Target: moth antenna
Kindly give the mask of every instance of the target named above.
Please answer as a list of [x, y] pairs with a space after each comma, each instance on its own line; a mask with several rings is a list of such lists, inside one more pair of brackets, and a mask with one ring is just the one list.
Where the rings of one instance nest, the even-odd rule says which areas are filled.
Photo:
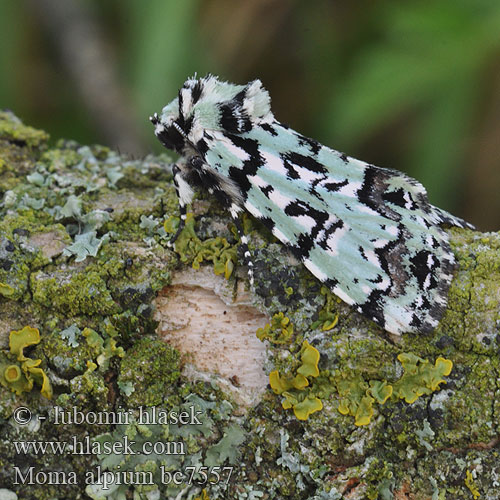
[[177, 122], [176, 123], [174, 120], [173, 125], [178, 132], [186, 139], [188, 139], [187, 135]]

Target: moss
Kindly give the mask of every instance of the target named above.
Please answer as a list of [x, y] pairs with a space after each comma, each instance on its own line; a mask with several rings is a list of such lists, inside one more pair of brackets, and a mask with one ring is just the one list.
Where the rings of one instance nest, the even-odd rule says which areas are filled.
[[119, 308], [113, 299], [102, 276], [94, 271], [85, 272], [84, 269], [74, 269], [70, 271], [59, 271], [49, 274], [40, 271], [32, 275], [30, 279], [34, 302], [48, 308], [53, 309], [70, 317], [82, 315], [87, 316], [98, 315], [107, 315], [117, 313]]
[[159, 340], [147, 338], [139, 341], [127, 352], [127, 356], [122, 360], [119, 371], [118, 380], [119, 386], [131, 388], [129, 394], [125, 394], [126, 403], [132, 407], [158, 405], [175, 393], [175, 389], [180, 375], [180, 357], [178, 352]]
[[[174, 197], [167, 197], [159, 186], [167, 177], [156, 161], [150, 161], [151, 171], [145, 172], [146, 161], [137, 162], [125, 161], [104, 147], [85, 148], [67, 142], [43, 153], [44, 143], [38, 143], [40, 150], [35, 150], [36, 138], [26, 135], [26, 128], [24, 137], [10, 135], [11, 142], [0, 141], [0, 188], [5, 194], [0, 210], [0, 281], [9, 297], [0, 296], [1, 325], [35, 321], [48, 332], [39, 344], [33, 344], [22, 362], [13, 354], [3, 352], [1, 373], [6, 375], [6, 384], [16, 384], [24, 378], [23, 362], [34, 383], [43, 386], [43, 367], [49, 366], [58, 405], [67, 410], [94, 411], [113, 410], [115, 404], [125, 402], [116, 381], [121, 356], [139, 337], [155, 331], [156, 324], [152, 316], [154, 293], [169, 281], [168, 269], [173, 265], [169, 253], [160, 246], [161, 234], [149, 234], [139, 223], [141, 216], [162, 217], [164, 206], [173, 206]], [[0, 476], [11, 482], [12, 439], [31, 439], [21, 428], [14, 433], [5, 423], [17, 406], [25, 404], [41, 413], [48, 410], [29, 391], [17, 395], [0, 386], [0, 426], [2, 430]], [[107, 225], [115, 231], [114, 239], [101, 248], [98, 255], [79, 264], [61, 255], [61, 250], [72, 243], [74, 236], [85, 229], [87, 224], [99, 226], [99, 210], [105, 210], [110, 220], [99, 228], [98, 236], [105, 234]], [[62, 470], [68, 467], [80, 474], [90, 467], [88, 457], [71, 457], [63, 464], [58, 464], [59, 457], [41, 457], [30, 456], [29, 460], [41, 470]], [[46, 487], [24, 485], [15, 490], [24, 498], [61, 495], [69, 499], [82, 492], [79, 488], [62, 485], [56, 490]], [[60, 426], [56, 428], [42, 425], [38, 437], [46, 440], [63, 439], [86, 432], [90, 435], [101, 429], [90, 426]], [[77, 347], [72, 347], [58, 332], [76, 323], [86, 335], [79, 335]], [[190, 393], [197, 384], [173, 384], [176, 388], [171, 401]], [[80, 213], [64, 209], [71, 198], [79, 201]], [[148, 184], [147, 192], [137, 190], [139, 184]], [[127, 174], [134, 178], [134, 182], [122, 182]], [[135, 192], [122, 188], [127, 183]], [[152, 240], [144, 244], [143, 239], [150, 236]], [[152, 256], [157, 264], [151, 268]]]
[[29, 293], [29, 276], [31, 272], [44, 266], [50, 261], [44, 254], [42, 249], [37, 244], [37, 237], [40, 231], [48, 230], [51, 234], [48, 239], [56, 237], [62, 229], [57, 225], [48, 227], [44, 225], [42, 216], [38, 222], [31, 220], [32, 213], [23, 210], [23, 214], [10, 214], [0, 220], [0, 281], [6, 286], [0, 288], [12, 300], [18, 300]]
[[[134, 495], [138, 498], [163, 497], [173, 498], [186, 488], [186, 482], [167, 483], [162, 475], [161, 468], [172, 471], [179, 470], [186, 466], [205, 467], [208, 473], [208, 467], [216, 466], [223, 481], [227, 478], [227, 473], [219, 464], [236, 464], [239, 459], [238, 446], [245, 434], [238, 425], [227, 423], [229, 417], [226, 412], [221, 411], [225, 400], [210, 401], [193, 394], [189, 394], [179, 400], [179, 404], [175, 409], [176, 415], [194, 408], [201, 420], [201, 425], [188, 423], [181, 425], [174, 421], [168, 422], [170, 413], [163, 407], [144, 409], [140, 412], [129, 412], [128, 422], [94, 438], [94, 444], [104, 446], [112, 446], [116, 443], [122, 443], [127, 439], [134, 454], [118, 451], [111, 457], [104, 453], [97, 454], [97, 458], [102, 467], [114, 472], [129, 472], [150, 471], [153, 478], [153, 484], [144, 485], [138, 484], [134, 486]], [[152, 453], [147, 455], [141, 454], [143, 443], [184, 444], [189, 455], [178, 453]], [[221, 498], [228, 488], [215, 483], [207, 484], [208, 477], [203, 482], [203, 474], [196, 475], [199, 486], [204, 486], [214, 492], [214, 498]], [[101, 498], [104, 492], [99, 484], [87, 485], [86, 492], [91, 498]], [[116, 495], [125, 495], [130, 488], [125, 483], [115, 490]], [[220, 425], [221, 433], [217, 430]], [[214, 425], [217, 418], [218, 425]], [[117, 450], [124, 449], [118, 446]]]
[[[220, 484], [203, 486], [210, 498], [241, 498], [263, 495], [270, 499], [337, 498], [348, 496], [367, 498], [472, 498], [472, 488], [486, 498], [496, 498], [495, 477], [500, 476], [498, 451], [492, 444], [498, 435], [500, 361], [498, 357], [499, 341], [500, 235], [452, 230], [452, 245], [461, 265], [451, 287], [448, 311], [437, 329], [425, 336], [408, 334], [395, 339], [339, 301], [286, 252], [257, 222], [246, 216], [244, 222], [255, 264], [255, 291], [269, 317], [283, 313], [270, 322], [269, 338], [287, 339], [282, 345], [270, 342], [268, 368], [274, 365], [283, 400], [268, 390], [257, 405], [237, 421], [248, 431], [227, 491]], [[0, 253], [0, 281], [16, 291], [9, 297], [0, 296], [0, 326], [37, 324], [44, 333], [40, 342], [25, 349], [26, 356], [50, 370], [58, 406], [94, 411], [161, 401], [166, 408], [193, 403], [188, 394], [195, 393], [208, 416], [201, 428], [186, 430], [185, 441], [191, 458], [201, 466], [209, 448], [221, 440], [234, 420], [231, 407], [215, 382], [188, 382], [180, 373], [180, 361], [173, 358], [170, 368], [156, 359], [171, 355], [153, 345], [148, 358], [147, 343], [156, 333], [152, 304], [156, 291], [168, 283], [174, 266], [211, 263], [223, 274], [234, 276], [236, 235], [229, 219], [218, 206], [201, 199], [194, 204], [193, 234], [186, 234], [186, 249], [178, 248], [185, 262], [165, 247], [169, 237], [160, 222], [177, 212], [177, 200], [168, 169], [151, 157], [138, 162], [122, 158], [102, 147], [84, 147], [65, 141], [43, 154], [44, 145], [15, 140], [0, 140], [0, 189], [4, 194], [0, 216]], [[0, 482], [10, 483], [10, 464], [16, 461], [11, 441], [33, 439], [26, 429], [7, 423], [16, 407], [25, 405], [47, 415], [49, 403], [35, 391], [16, 394], [0, 386]], [[97, 255], [79, 263], [35, 241], [39, 235], [55, 234], [67, 247], [99, 210], [110, 214], [97, 230], [98, 238], [111, 231], [110, 239]], [[70, 439], [72, 435], [109, 431], [114, 440], [133, 433], [147, 440], [138, 428], [98, 429], [93, 426], [50, 426], [42, 423], [37, 436], [40, 440]], [[27, 460], [43, 470], [76, 470], [80, 474], [111, 457], [60, 457], [28, 455]], [[82, 494], [82, 481], [78, 487], [16, 486], [19, 498], [75, 497]], [[320, 353], [317, 377], [299, 374], [303, 338]], [[89, 335], [76, 337], [79, 346], [73, 347], [58, 334], [73, 324]], [[307, 416], [317, 397], [324, 408], [303, 421], [282, 406], [286, 401]], [[8, 378], [15, 379], [22, 362], [7, 352]], [[60, 213], [72, 196], [80, 201], [80, 215]], [[159, 459], [132, 464], [132, 469], [159, 468]], [[358, 418], [347, 418], [336, 410], [344, 398], [349, 413], [359, 412]], [[453, 369], [443, 385], [445, 362], [434, 363], [439, 357], [453, 362]], [[415, 353], [406, 370], [396, 359], [402, 353]], [[156, 495], [122, 488], [123, 495]], [[160, 492], [165, 496], [178, 496], [179, 489]], [[152, 437], [167, 431], [147, 428]], [[347, 388], [343, 397], [337, 391], [342, 381]], [[165, 386], [147, 376], [150, 369]], [[96, 292], [93, 306], [86, 294]], [[413, 403], [405, 403], [423, 390]], [[357, 425], [364, 417], [368, 425]]]
[[12, 142], [25, 144], [31, 148], [38, 147], [47, 142], [50, 136], [45, 132], [25, 125], [16, 117], [12, 113], [4, 111], [0, 111], [0, 138]]
[[[70, 380], [69, 388], [71, 392], [70, 397], [63, 395], [59, 397], [56, 402], [64, 408], [66, 408], [70, 411], [75, 407], [79, 407], [85, 412], [96, 410], [101, 411], [105, 411], [109, 406], [109, 388], [100, 374], [96, 373], [91, 369], [87, 369], [82, 375], [77, 375]], [[90, 406], [88, 402], [91, 402]]]
[[[32, 234], [45, 231], [48, 225], [53, 224], [53, 218], [46, 213], [42, 213], [29, 209], [22, 209], [13, 213], [7, 213], [0, 221], [0, 226], [3, 235], [10, 240], [16, 242], [24, 242]], [[61, 229], [61, 225], [56, 225], [56, 229]]]
[[46, 361], [59, 377], [68, 380], [85, 372], [87, 368], [87, 361], [94, 359], [98, 356], [88, 342], [79, 342], [77, 346], [71, 346], [68, 342], [60, 336], [60, 329], [53, 327], [53, 330], [44, 336], [44, 341], [42, 347], [42, 354]]
[[493, 354], [497, 322], [500, 318], [500, 314], [498, 310], [498, 291], [500, 287], [500, 272], [498, 258], [500, 243], [498, 236], [492, 237], [488, 240], [488, 245], [484, 244], [481, 236], [469, 231], [459, 233], [455, 232], [458, 236], [452, 240], [453, 248], [460, 262], [460, 270], [450, 289], [448, 309], [438, 331], [443, 332], [453, 332], [454, 345], [464, 351], [472, 350], [481, 354]]

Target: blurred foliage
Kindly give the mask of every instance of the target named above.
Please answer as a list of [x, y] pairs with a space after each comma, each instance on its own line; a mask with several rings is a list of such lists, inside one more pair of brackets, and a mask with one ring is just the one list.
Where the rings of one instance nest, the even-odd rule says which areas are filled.
[[[500, 85], [500, 2], [496, 0], [378, 0], [340, 1], [260, 0], [245, 1], [223, 0], [120, 0], [25, 0], [17, 2], [0, 0], [0, 63], [3, 70], [0, 82], [0, 106], [11, 108], [30, 124], [47, 129], [54, 137], [65, 136], [83, 142], [99, 142], [117, 146], [96, 114], [89, 110], [63, 52], [56, 25], [43, 21], [51, 12], [39, 6], [78, 7], [100, 30], [88, 30], [111, 56], [115, 86], [121, 94], [126, 116], [138, 127], [137, 139], [141, 153], [162, 151], [146, 118], [171, 100], [188, 75], [212, 73], [239, 84], [259, 77], [272, 95], [275, 116], [302, 132], [362, 160], [408, 172], [426, 185], [432, 202], [472, 221], [482, 229], [497, 229], [500, 225]], [[100, 69], [89, 67], [85, 74], [97, 80]], [[125, 125], [117, 112], [116, 129]]]

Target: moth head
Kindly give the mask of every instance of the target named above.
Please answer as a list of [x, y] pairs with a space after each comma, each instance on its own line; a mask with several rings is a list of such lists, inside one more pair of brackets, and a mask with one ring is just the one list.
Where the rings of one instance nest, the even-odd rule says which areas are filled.
[[187, 137], [179, 119], [177, 100], [177, 98], [168, 105], [164, 107], [160, 116], [156, 113], [149, 118], [155, 128], [155, 134], [163, 145], [167, 148], [175, 151], [180, 154], [182, 154], [186, 144]]
[[235, 134], [247, 132], [255, 125], [261, 123], [272, 122], [274, 117], [270, 109], [270, 98], [268, 93], [263, 87], [260, 80], [255, 80], [245, 85], [237, 85], [221, 81], [215, 76], [209, 75], [203, 78], [192, 78], [187, 80], [179, 91], [178, 97], [162, 109], [160, 117], [156, 114], [150, 118], [155, 127], [155, 133], [162, 143], [168, 148], [183, 154], [187, 145], [196, 150], [197, 143], [204, 137], [206, 130], [217, 130]]

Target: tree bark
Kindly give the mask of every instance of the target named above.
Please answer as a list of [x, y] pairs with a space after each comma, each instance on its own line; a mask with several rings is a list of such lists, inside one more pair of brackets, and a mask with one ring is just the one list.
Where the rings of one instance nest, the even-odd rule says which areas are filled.
[[[254, 220], [244, 219], [255, 266], [256, 286], [249, 290], [232, 222], [213, 200], [199, 197], [174, 252], [166, 244], [176, 223], [177, 203], [167, 157], [132, 161], [101, 146], [81, 146], [67, 140], [49, 148], [47, 134], [23, 125], [13, 114], [1, 112], [0, 121], [0, 321], [0, 498], [128, 498], [132, 491], [139, 498], [390, 499], [500, 498], [499, 413], [500, 235], [452, 229], [449, 237], [460, 265], [449, 293], [449, 307], [437, 330], [428, 335], [391, 336], [331, 295]], [[33, 441], [69, 443], [88, 453], [21, 450], [15, 443]], [[189, 482], [190, 466], [204, 467], [209, 479]], [[31, 411], [30, 423], [19, 422], [19, 406]], [[163, 449], [148, 453], [143, 443], [163, 443]], [[27, 326], [40, 332], [40, 341], [28, 340]], [[188, 474], [176, 485], [173, 478], [176, 470]], [[176, 444], [175, 453], [167, 453], [167, 442]], [[162, 412], [170, 418], [169, 425], [157, 417]], [[115, 446], [110, 454], [103, 443]]]

